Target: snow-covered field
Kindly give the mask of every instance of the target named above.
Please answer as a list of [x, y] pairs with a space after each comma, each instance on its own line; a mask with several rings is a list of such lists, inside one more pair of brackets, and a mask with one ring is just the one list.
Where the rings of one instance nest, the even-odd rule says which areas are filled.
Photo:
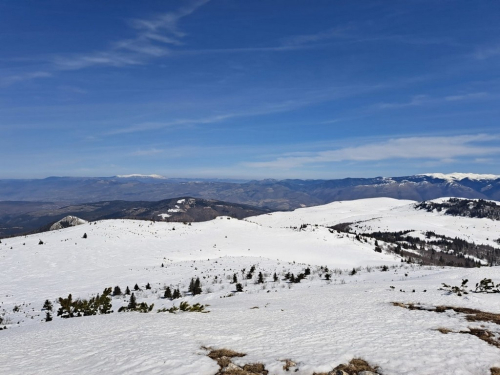
[[[348, 202], [342, 202], [239, 220], [222, 217], [209, 222], [191, 224], [120, 220], [103, 221], [35, 235], [2, 240], [0, 247], [0, 312], [8, 329], [0, 331], [0, 374], [136, 374], [215, 374], [219, 368], [202, 347], [227, 348], [248, 354], [233, 361], [238, 364], [262, 362], [272, 374], [285, 374], [282, 360], [290, 359], [297, 363], [296, 374], [327, 371], [355, 357], [360, 357], [379, 367], [383, 374], [488, 374], [491, 367], [500, 367], [500, 349], [468, 334], [456, 333], [441, 334], [437, 329], [444, 328], [457, 332], [483, 326], [500, 336], [500, 326], [486, 322], [469, 322], [461, 315], [453, 312], [439, 313], [405, 309], [391, 304], [396, 302], [467, 307], [495, 313], [500, 311], [500, 294], [471, 294], [459, 296], [439, 290], [441, 283], [459, 285], [464, 278], [472, 285], [486, 277], [500, 283], [500, 267], [472, 269], [425, 267], [403, 263], [395, 255], [375, 252], [373, 243], [356, 241], [354, 236], [330, 231], [326, 226], [346, 222], [359, 222], [376, 230], [432, 230], [439, 234], [493, 244], [500, 235], [500, 223], [485, 219], [471, 219], [413, 210], [411, 201], [379, 198]], [[42, 305], [46, 299], [54, 301], [71, 293], [75, 297], [88, 298], [108, 287], [132, 288], [137, 283], [142, 290], [135, 293], [139, 302], [155, 303], [153, 311], [145, 314], [135, 312], [117, 313], [118, 307], [127, 305], [129, 296], [113, 296], [113, 314], [46, 321]], [[167, 286], [186, 292], [192, 277], [200, 277], [204, 293], [171, 301], [162, 297]], [[209, 313], [181, 312], [174, 314], [156, 310], [179, 305], [181, 301], [204, 304]], [[287, 272], [298, 274], [310, 267], [311, 275], [299, 283], [290, 283], [283, 279]], [[243, 287], [243, 292], [235, 293], [234, 273]], [[252, 279], [245, 279], [251, 265], [256, 269]], [[264, 283], [256, 284], [259, 272], [263, 273]], [[302, 230], [295, 229], [302, 224], [311, 224]], [[325, 274], [331, 274], [331, 280], [325, 280]]]

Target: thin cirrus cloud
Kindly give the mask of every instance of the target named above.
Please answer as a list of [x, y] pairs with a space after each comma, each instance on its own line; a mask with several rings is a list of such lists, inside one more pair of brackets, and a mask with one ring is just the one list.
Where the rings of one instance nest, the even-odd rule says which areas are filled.
[[37, 78], [44, 78], [51, 77], [52, 73], [44, 71], [34, 71], [36, 72], [31, 72], [19, 74], [0, 76], [0, 86], [7, 86], [12, 84], [18, 82], [29, 80]]
[[370, 162], [395, 159], [411, 159], [434, 160], [444, 162], [463, 157], [486, 157], [500, 154], [499, 145], [493, 146], [487, 144], [491, 142], [500, 140], [500, 135], [477, 134], [479, 135], [466, 135], [446, 137], [410, 137], [390, 139], [382, 142], [374, 142], [355, 147], [347, 147], [304, 154], [287, 154], [270, 161], [245, 163], [246, 167], [259, 168], [283, 168], [290, 169], [309, 165], [350, 161], [355, 162]]
[[416, 95], [412, 97], [410, 101], [404, 102], [380, 103], [375, 106], [379, 109], [393, 109], [409, 107], [417, 106], [430, 105], [442, 104], [448, 102], [452, 102], [468, 100], [476, 100], [485, 98], [489, 97], [487, 92], [476, 92], [474, 93], [468, 93], [464, 94], [450, 95], [443, 97], [430, 97], [426, 95]]
[[168, 55], [171, 51], [170, 46], [178, 46], [183, 44], [181, 40], [186, 34], [179, 30], [178, 23], [181, 19], [189, 15], [210, 0], [199, 0], [190, 3], [173, 12], [169, 12], [155, 17], [151, 19], [140, 19], [131, 21], [129, 25], [137, 31], [135, 38], [120, 40], [112, 44], [108, 50], [76, 55], [69, 57], [56, 57], [53, 61], [55, 68], [59, 70], [76, 70], [94, 66], [104, 66], [119, 67], [133, 65], [143, 64], [152, 58], [156, 58]]

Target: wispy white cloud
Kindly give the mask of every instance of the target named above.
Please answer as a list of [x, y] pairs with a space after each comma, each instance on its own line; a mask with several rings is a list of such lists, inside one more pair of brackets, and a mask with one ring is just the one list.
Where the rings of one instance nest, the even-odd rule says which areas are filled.
[[152, 58], [156, 58], [167, 55], [171, 52], [170, 46], [178, 46], [183, 44], [181, 40], [186, 34], [179, 30], [178, 24], [181, 19], [191, 14], [210, 0], [200, 0], [191, 2], [177, 10], [156, 16], [150, 19], [138, 19], [130, 21], [130, 26], [137, 30], [136, 37], [129, 39], [125, 39], [114, 42], [108, 50], [88, 53], [78, 54], [71, 56], [58, 56], [52, 60], [57, 70], [76, 70], [94, 66], [109, 66], [118, 67], [142, 64]]
[[136, 151], [131, 153], [132, 156], [147, 156], [156, 155], [164, 153], [164, 150], [155, 148], [150, 148], [152, 149], [140, 150]]
[[476, 50], [475, 54], [474, 52], [474, 57], [479, 60], [484, 60], [488, 59], [492, 57], [495, 57], [500, 55], [500, 44], [498, 45], [486, 47], [482, 47]]
[[18, 82], [39, 78], [44, 78], [51, 77], [52, 73], [44, 71], [37, 71], [33, 72], [30, 72], [10, 75], [0, 76], [0, 86], [7, 86]]
[[500, 154], [500, 149], [498, 145], [492, 146], [487, 143], [500, 140], [500, 135], [477, 134], [479, 135], [466, 135], [446, 137], [441, 136], [437, 137], [411, 137], [390, 139], [385, 141], [368, 143], [360, 146], [352, 147], [347, 147], [304, 154], [287, 154], [270, 161], [245, 163], [246, 166], [254, 168], [273, 168], [277, 169], [284, 168], [288, 169], [317, 164], [351, 161], [356, 162], [370, 162], [395, 159], [413, 159], [436, 160], [444, 163], [455, 158], [466, 157], [485, 157]]
[[112, 135], [132, 133], [156, 130], [165, 128], [184, 127], [194, 125], [199, 125], [216, 123], [225, 121], [236, 118], [259, 116], [293, 111], [302, 108], [321, 103], [358, 95], [369, 92], [378, 90], [385, 87], [382, 85], [355, 85], [347, 86], [331, 87], [325, 90], [314, 90], [307, 92], [301, 91], [288, 99], [273, 102], [269, 101], [264, 98], [259, 98], [262, 104], [242, 109], [229, 109], [222, 113], [212, 114], [198, 117], [174, 119], [169, 121], [161, 122], [144, 122], [110, 130], [104, 135]]
[[476, 100], [489, 97], [489, 94], [486, 92], [473, 92], [475, 93], [470, 93], [451, 95], [446, 96], [442, 97], [430, 97], [426, 95], [419, 95], [413, 96], [410, 100], [406, 102], [402, 102], [380, 103], [375, 106], [379, 109], [393, 109], [409, 107], [428, 105], [433, 105], [440, 104], [448, 102], [453, 102], [471, 100]]

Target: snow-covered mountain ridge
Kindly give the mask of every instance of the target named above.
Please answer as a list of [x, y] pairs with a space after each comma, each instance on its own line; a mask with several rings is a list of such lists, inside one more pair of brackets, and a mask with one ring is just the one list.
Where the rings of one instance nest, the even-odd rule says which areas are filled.
[[[494, 240], [500, 231], [500, 222], [484, 219], [450, 216], [440, 212], [415, 209], [415, 201], [375, 198], [273, 213], [240, 220], [222, 217], [206, 222], [190, 224], [128, 220], [105, 220], [39, 234], [5, 239], [0, 243], [1, 285], [0, 311], [7, 329], [0, 331], [0, 373], [17, 374], [62, 373], [117, 374], [130, 373], [215, 374], [219, 368], [202, 347], [229, 348], [247, 354], [234, 362], [238, 364], [262, 362], [270, 374], [288, 374], [283, 368], [283, 360], [289, 358], [297, 364], [292, 370], [301, 375], [325, 372], [357, 356], [380, 368], [382, 374], [488, 373], [490, 368], [500, 365], [499, 349], [471, 335], [455, 333], [482, 325], [499, 335], [500, 329], [494, 323], [468, 322], [461, 314], [412, 311], [395, 306], [391, 302], [419, 303], [425, 306], [459, 306], [495, 312], [500, 309], [498, 294], [471, 294], [462, 297], [439, 290], [442, 282], [455, 286], [467, 278], [472, 286], [486, 277], [500, 282], [500, 267], [460, 268], [422, 266], [402, 262], [402, 257], [389, 250], [390, 244], [379, 241], [381, 252], [375, 252], [375, 240], [362, 234], [376, 231], [414, 230], [413, 236], [424, 236], [428, 232], [498, 246]], [[45, 311], [40, 310], [46, 299], [53, 302], [57, 311], [57, 297], [88, 298], [113, 286], [129, 287], [139, 301], [155, 305], [151, 314], [117, 313], [119, 308], [128, 304], [131, 296], [121, 295], [112, 297], [112, 314], [66, 319], [55, 316], [52, 322], [45, 322]], [[179, 305], [181, 301], [204, 304], [209, 314], [179, 312], [175, 314], [155, 311]], [[190, 280], [197, 277], [201, 279], [202, 293], [194, 296], [187, 292]], [[183, 297], [175, 300], [163, 298], [166, 287], [181, 290]], [[355, 234], [331, 229], [341, 223], [354, 223]], [[298, 283], [290, 282], [287, 274], [301, 275], [307, 268], [311, 273]], [[244, 291], [237, 293], [233, 279], [235, 274]], [[453, 332], [445, 335], [436, 330], [445, 327]], [[256, 270], [247, 278], [252, 265]], [[134, 292], [135, 283], [141, 290]]]

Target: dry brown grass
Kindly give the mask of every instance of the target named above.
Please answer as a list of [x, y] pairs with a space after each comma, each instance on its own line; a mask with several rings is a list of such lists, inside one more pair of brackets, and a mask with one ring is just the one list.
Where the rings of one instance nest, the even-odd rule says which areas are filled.
[[247, 354], [237, 352], [230, 349], [223, 348], [221, 349], [214, 349], [203, 347], [201, 349], [209, 350], [208, 357], [216, 361], [220, 368], [217, 375], [267, 375], [268, 373], [263, 364], [259, 363], [249, 364], [244, 365], [242, 368], [233, 364], [231, 358], [239, 357], [243, 357]]
[[284, 362], [283, 369], [283, 370], [288, 371], [291, 369], [289, 368], [296, 366], [296, 363], [289, 359], [284, 359], [286, 360], [281, 360]]
[[441, 327], [436, 329], [438, 330], [437, 331], [441, 332], [443, 334], [447, 334], [451, 332], [453, 332], [453, 331], [447, 328]]
[[444, 312], [448, 310], [452, 310], [458, 313], [465, 314], [465, 317], [468, 321], [475, 322], [479, 321], [495, 323], [495, 324], [500, 325], [500, 314], [485, 312], [480, 310], [468, 308], [448, 306], [437, 306], [433, 309], [427, 309], [417, 305], [412, 304], [408, 304], [397, 302], [392, 302], [393, 306], [405, 308], [412, 310], [417, 310], [430, 311], [438, 313]]
[[343, 371], [350, 375], [356, 375], [362, 371], [370, 371], [374, 373], [380, 374], [378, 366], [372, 367], [369, 363], [362, 359], [358, 358], [354, 358], [347, 364], [342, 364], [336, 367], [331, 371], [327, 373], [315, 373], [312, 375], [322, 375], [335, 374], [336, 371]]
[[490, 369], [491, 375], [500, 375], [500, 368], [498, 367], [494, 367]]
[[250, 373], [254, 373], [266, 375], [268, 374], [268, 371], [266, 370], [264, 365], [260, 363], [255, 363], [253, 364], [247, 364], [243, 366], [243, 370], [244, 370]]
[[[500, 314], [485, 312], [480, 310], [468, 308], [448, 306], [437, 306], [433, 309], [429, 309], [411, 304], [406, 304], [398, 302], [392, 302], [393, 306], [401, 307], [413, 310], [418, 310], [429, 311], [438, 313], [442, 313], [448, 310], [451, 310], [457, 313], [464, 314], [466, 320], [470, 322], [488, 322], [500, 325]], [[469, 328], [469, 331], [461, 331], [458, 333], [473, 335], [493, 346], [500, 348], [500, 340], [490, 331], [486, 329], [473, 328]], [[453, 331], [443, 328], [438, 328], [437, 330], [444, 334], [446, 334]]]
[[222, 348], [224, 349], [213, 349], [208, 353], [208, 357], [212, 359], [218, 359], [224, 357], [232, 358], [235, 357], [242, 357], [246, 355], [246, 354], [241, 353], [228, 349]]
[[473, 328], [469, 328], [469, 331], [460, 331], [460, 333], [466, 334], [470, 334], [475, 336], [493, 346], [500, 348], [500, 340], [497, 338], [495, 336], [491, 331], [484, 329]]

